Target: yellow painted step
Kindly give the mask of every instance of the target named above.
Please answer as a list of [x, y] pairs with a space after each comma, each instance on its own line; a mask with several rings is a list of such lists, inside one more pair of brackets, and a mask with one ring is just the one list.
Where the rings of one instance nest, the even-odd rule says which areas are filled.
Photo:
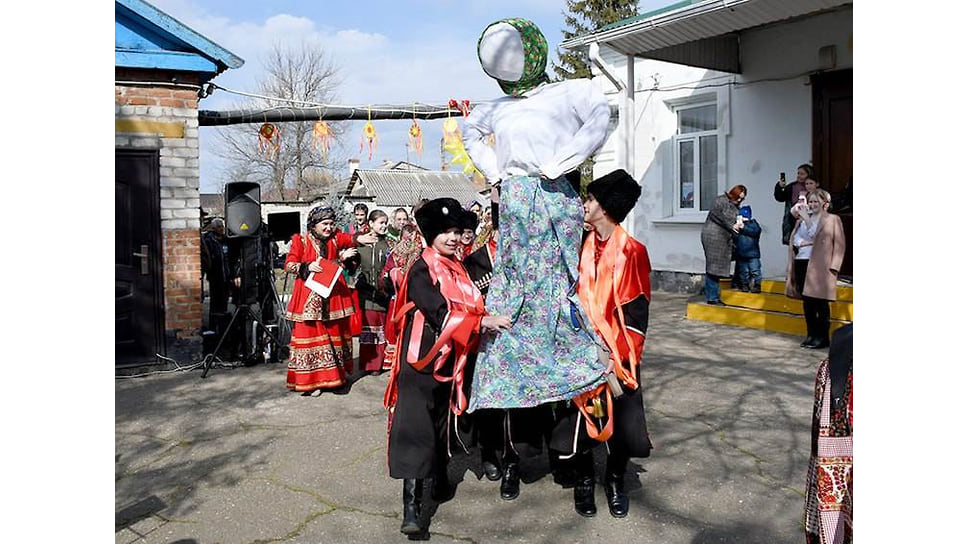
[[[785, 313], [757, 310], [728, 306], [709, 305], [704, 302], [692, 302], [687, 305], [686, 317], [690, 319], [788, 334], [802, 336], [806, 335], [806, 323], [802, 316]], [[831, 319], [830, 333], [847, 323], [843, 321]]]
[[[803, 315], [803, 306], [801, 301], [789, 298], [782, 294], [766, 293], [757, 294], [727, 289], [722, 289], [720, 298], [728, 305], [750, 309]], [[831, 318], [846, 321], [852, 321], [852, 302], [842, 301], [830, 303]]]
[[[762, 280], [761, 285], [762, 292], [783, 295], [785, 294], [785, 281], [781, 279], [779, 280]], [[853, 289], [852, 285], [839, 284], [837, 290], [837, 297], [838, 301], [853, 301], [852, 293]], [[730, 289], [730, 279], [724, 279], [719, 281], [721, 289]]]

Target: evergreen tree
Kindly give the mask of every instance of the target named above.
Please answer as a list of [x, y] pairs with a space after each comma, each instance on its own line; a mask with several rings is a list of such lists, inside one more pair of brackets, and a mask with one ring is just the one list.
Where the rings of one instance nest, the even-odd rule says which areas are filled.
[[[637, 0], [566, 0], [567, 10], [564, 14], [567, 28], [562, 31], [565, 40], [589, 34], [609, 24], [637, 15]], [[554, 66], [554, 72], [558, 79], [591, 78], [591, 73], [586, 52], [573, 51], [565, 53], [558, 50], [560, 63]]]
[[[568, 12], [564, 14], [567, 28], [562, 31], [565, 40], [589, 34], [609, 24], [637, 15], [637, 0], [566, 0]], [[592, 78], [586, 51], [572, 51], [565, 53], [558, 49], [560, 63], [553, 66], [557, 80], [585, 78]], [[587, 186], [593, 179], [592, 173], [594, 162], [590, 157], [578, 168], [581, 174], [580, 193], [584, 199]]]

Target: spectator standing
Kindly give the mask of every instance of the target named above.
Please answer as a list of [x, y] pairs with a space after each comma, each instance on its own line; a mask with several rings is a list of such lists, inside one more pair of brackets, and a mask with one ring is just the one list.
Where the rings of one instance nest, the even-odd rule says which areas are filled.
[[368, 217], [367, 232], [376, 236], [375, 241], [364, 243], [360, 241], [358, 247], [360, 262], [355, 285], [362, 311], [362, 330], [360, 335], [359, 362], [362, 371], [372, 374], [378, 374], [383, 370], [386, 344], [385, 327], [389, 302], [389, 297], [382, 278], [390, 249], [386, 239], [386, 233], [389, 219], [386, 213], [381, 210], [373, 210]]
[[363, 234], [369, 231], [368, 220], [369, 211], [368, 206], [364, 203], [357, 203], [354, 207], [353, 213], [354, 223], [350, 225], [348, 232], [351, 234]]
[[400, 239], [404, 226], [410, 224], [410, 220], [409, 215], [405, 209], [400, 207], [393, 211], [390, 217], [390, 222], [388, 228], [387, 235], [388, 243], [392, 246]]
[[730, 190], [714, 199], [701, 233], [701, 240], [705, 257], [705, 276], [704, 291], [707, 304], [725, 305], [720, 298], [719, 278], [730, 277], [730, 265], [735, 236], [743, 226], [738, 207], [745, 198], [747, 193], [746, 187], [742, 185], [735, 185]]
[[[774, 188], [774, 198], [777, 202], [784, 203], [784, 209], [782, 223], [782, 245], [788, 245], [796, 218], [791, 213], [791, 209], [798, 200], [801, 194], [805, 194], [818, 187], [814, 174], [814, 168], [808, 164], [801, 164], [797, 169], [796, 180], [789, 184], [785, 177], [785, 173], [781, 173], [780, 178]], [[809, 188], [807, 184], [807, 180], [811, 180]]]
[[761, 293], [761, 273], [760, 250], [759, 244], [761, 232], [761, 228], [756, 219], [752, 218], [752, 211], [750, 206], [742, 206], [739, 210], [740, 215], [745, 218], [743, 228], [737, 233], [735, 250], [736, 262], [736, 274], [739, 280], [739, 289], [745, 292]]
[[218, 326], [218, 315], [223, 314], [227, 311], [229, 292], [230, 268], [229, 264], [225, 225], [224, 220], [220, 218], [212, 219], [202, 237], [202, 263], [203, 271], [209, 283], [209, 320], [208, 325], [211, 330], [216, 330]]
[[786, 285], [786, 296], [802, 300], [808, 335], [800, 346], [812, 349], [829, 348], [830, 309], [829, 302], [837, 300], [837, 279], [845, 252], [845, 236], [840, 216], [828, 213], [831, 197], [825, 189], [816, 189], [807, 196], [809, 216], [797, 220], [789, 248]]

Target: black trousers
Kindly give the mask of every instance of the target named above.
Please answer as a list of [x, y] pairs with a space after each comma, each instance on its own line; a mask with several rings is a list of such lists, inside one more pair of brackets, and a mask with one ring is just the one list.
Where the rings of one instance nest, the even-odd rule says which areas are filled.
[[830, 315], [830, 310], [829, 301], [805, 296], [803, 296], [803, 304], [805, 319], [807, 323], [808, 336], [822, 340], [829, 341]]
[[[829, 340], [830, 316], [830, 310], [829, 301], [802, 295], [802, 301], [808, 336], [822, 340]], [[794, 279], [798, 292], [802, 294], [804, 286], [808, 260], [804, 259], [794, 260]]]

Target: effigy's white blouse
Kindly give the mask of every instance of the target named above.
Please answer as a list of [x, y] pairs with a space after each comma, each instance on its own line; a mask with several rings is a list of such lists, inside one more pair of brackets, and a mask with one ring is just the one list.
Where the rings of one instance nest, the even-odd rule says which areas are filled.
[[[604, 94], [597, 84], [590, 80], [580, 79], [542, 85], [518, 98], [506, 96], [493, 101], [477, 104], [465, 121], [463, 134], [465, 147], [474, 164], [491, 184], [513, 175], [544, 176], [552, 180], [576, 168], [600, 148], [607, 138], [610, 110]], [[492, 133], [495, 139], [493, 148], [486, 142]]]

